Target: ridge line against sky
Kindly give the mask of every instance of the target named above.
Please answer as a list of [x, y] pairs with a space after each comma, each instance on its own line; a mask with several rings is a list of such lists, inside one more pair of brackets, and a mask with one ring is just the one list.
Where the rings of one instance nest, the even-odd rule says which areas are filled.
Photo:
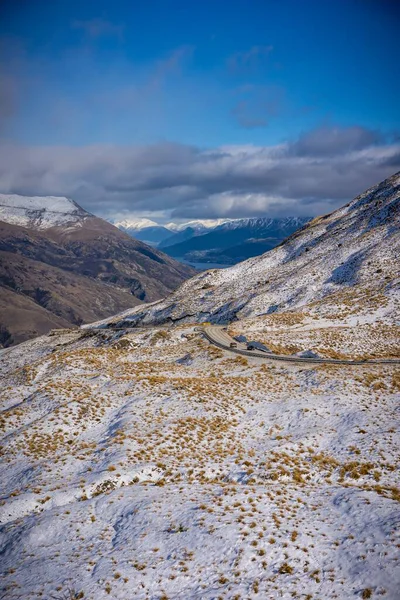
[[398, 62], [399, 8], [389, 0], [352, 0], [322, 3], [312, 0], [253, 1], [213, 2], [184, 2], [155, 0], [149, 4], [124, 1], [72, 2], [38, 0], [34, 3], [3, 1], [0, 11], [0, 193], [69, 195], [87, 209], [106, 218], [149, 217], [159, 222], [200, 218], [232, 218], [256, 216], [314, 215], [331, 211], [371, 185], [400, 169], [400, 124]]

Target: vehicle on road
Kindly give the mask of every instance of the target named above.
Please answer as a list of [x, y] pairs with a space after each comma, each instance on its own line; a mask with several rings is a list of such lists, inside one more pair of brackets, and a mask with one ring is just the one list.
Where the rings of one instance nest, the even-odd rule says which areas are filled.
[[[240, 354], [263, 358], [270, 360], [275, 360], [294, 363], [304, 363], [335, 364], [345, 365], [384, 364], [400, 364], [400, 359], [364, 359], [360, 360], [346, 359], [336, 359], [317, 357], [304, 357], [295, 355], [285, 356], [276, 354], [260, 342], [255, 341], [251, 342], [246, 342], [246, 350], [239, 348], [237, 342], [233, 341], [229, 342], [229, 335], [225, 335], [223, 340], [218, 335], [217, 331], [223, 327], [214, 326], [210, 327], [205, 327], [202, 331], [209, 342], [224, 349], [231, 349]], [[254, 354], [249, 354], [247, 350], [255, 350]]]
[[247, 342], [246, 346], [247, 350], [253, 351], [270, 352], [270, 350], [263, 344], [259, 342], [255, 341], [253, 342]]

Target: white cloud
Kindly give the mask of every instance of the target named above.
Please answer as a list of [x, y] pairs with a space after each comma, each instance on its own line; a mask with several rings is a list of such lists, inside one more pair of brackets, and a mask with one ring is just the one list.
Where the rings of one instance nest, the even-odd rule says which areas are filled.
[[305, 134], [294, 142], [272, 146], [227, 146], [204, 150], [181, 144], [166, 143], [144, 146], [123, 146], [99, 145], [80, 147], [57, 146], [30, 147], [7, 144], [0, 145], [0, 191], [5, 193], [68, 195], [94, 213], [111, 218], [115, 215], [132, 214], [143, 216], [172, 216], [177, 219], [256, 216], [261, 215], [314, 215], [331, 211], [364, 190], [400, 169], [400, 144], [385, 144], [379, 135], [362, 128], [336, 128], [332, 131], [326, 127]]

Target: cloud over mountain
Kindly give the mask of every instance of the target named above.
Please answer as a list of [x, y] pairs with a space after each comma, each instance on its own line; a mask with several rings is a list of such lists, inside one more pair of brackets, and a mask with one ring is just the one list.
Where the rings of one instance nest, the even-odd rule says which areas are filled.
[[359, 126], [347, 127], [324, 126], [303, 134], [296, 140], [273, 146], [238, 145], [204, 149], [183, 144], [165, 142], [144, 146], [98, 145], [76, 147], [64, 146], [49, 146], [33, 147], [4, 143], [0, 147], [0, 192], [9, 193], [69, 196], [83, 204], [85, 208], [107, 216], [122, 214], [158, 213], [179, 218], [193, 217], [210, 218], [221, 217], [307, 215], [329, 212], [356, 194], [359, 189], [383, 179], [400, 167], [400, 143], [387, 143], [380, 133]]

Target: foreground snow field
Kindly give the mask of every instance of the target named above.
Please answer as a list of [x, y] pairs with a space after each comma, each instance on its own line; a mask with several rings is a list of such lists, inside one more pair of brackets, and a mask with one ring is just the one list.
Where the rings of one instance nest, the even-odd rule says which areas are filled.
[[[0, 514], [3, 580], [2, 599], [50, 598], [133, 599], [301, 598], [305, 599], [398, 598], [400, 576], [399, 553], [399, 445], [398, 430], [399, 370], [391, 366], [295, 366], [236, 356], [209, 345], [191, 325], [134, 332], [82, 331], [40, 338], [0, 353], [0, 368], [4, 383], [1, 390], [2, 482]], [[256, 320], [235, 323], [236, 330], [257, 337]], [[279, 344], [291, 342], [290, 325], [287, 339], [281, 336]], [[258, 331], [267, 330], [263, 320]]]

